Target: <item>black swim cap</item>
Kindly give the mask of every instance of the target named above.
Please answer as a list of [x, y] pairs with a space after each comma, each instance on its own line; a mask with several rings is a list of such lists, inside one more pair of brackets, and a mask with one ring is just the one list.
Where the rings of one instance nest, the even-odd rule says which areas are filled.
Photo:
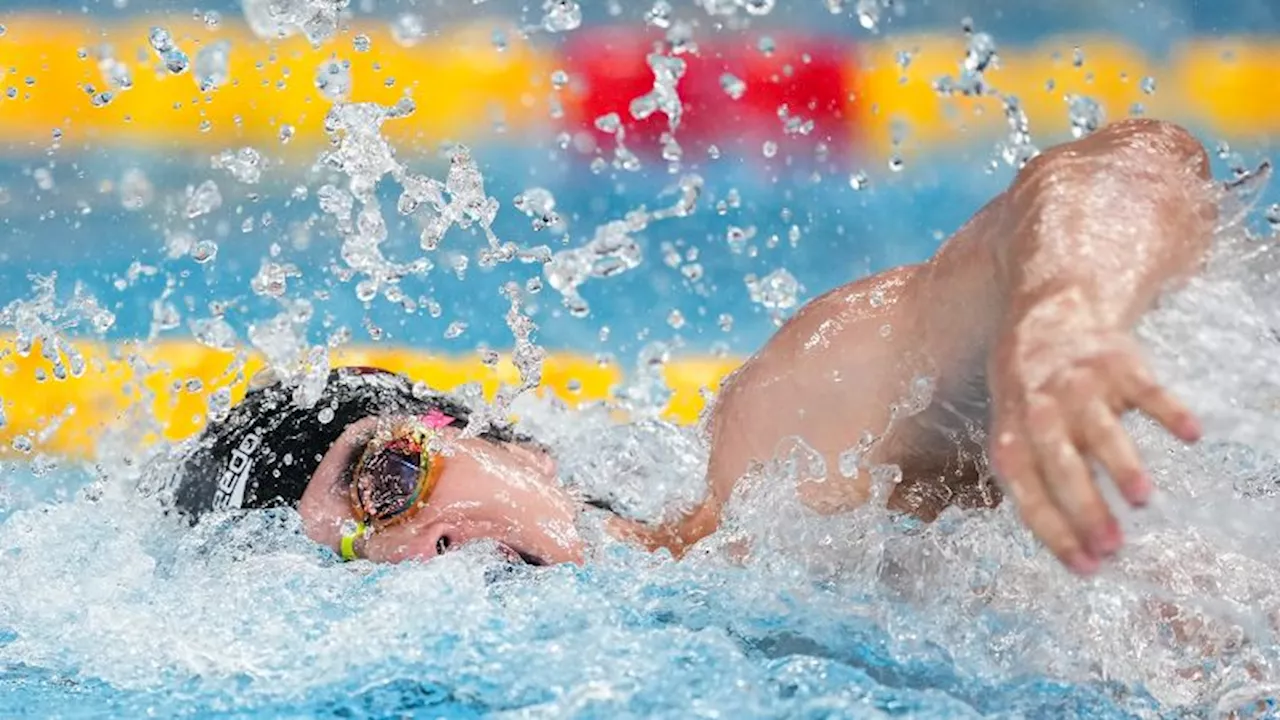
[[[466, 427], [470, 413], [466, 406], [440, 393], [415, 391], [412, 381], [402, 375], [374, 368], [349, 367], [332, 370], [317, 403], [306, 409], [295, 403], [292, 389], [279, 383], [250, 390], [225, 419], [207, 426], [181, 463], [174, 501], [177, 508], [195, 520], [208, 511], [286, 506], [296, 507], [325, 453], [349, 425], [365, 417], [388, 415], [421, 415], [436, 410], [453, 418], [452, 427]], [[503, 427], [488, 429], [479, 436], [495, 441], [524, 440]]]

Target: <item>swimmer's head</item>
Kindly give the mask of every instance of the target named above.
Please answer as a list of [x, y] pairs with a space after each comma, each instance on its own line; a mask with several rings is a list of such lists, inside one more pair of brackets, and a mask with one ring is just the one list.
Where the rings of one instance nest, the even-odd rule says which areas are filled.
[[538, 564], [581, 561], [584, 547], [573, 522], [579, 505], [556, 481], [556, 462], [540, 445], [506, 427], [491, 427], [473, 439], [460, 436], [471, 414], [466, 406], [442, 394], [416, 391], [405, 376], [371, 368], [341, 368], [331, 373], [318, 402], [306, 409], [295, 404], [292, 389], [277, 383], [254, 387], [223, 421], [211, 423], [184, 459], [174, 504], [194, 520], [211, 511], [238, 510], [285, 506], [298, 509], [309, 537], [341, 553], [345, 534], [349, 553], [376, 561], [424, 560], [475, 540], [493, 540], [510, 555]]

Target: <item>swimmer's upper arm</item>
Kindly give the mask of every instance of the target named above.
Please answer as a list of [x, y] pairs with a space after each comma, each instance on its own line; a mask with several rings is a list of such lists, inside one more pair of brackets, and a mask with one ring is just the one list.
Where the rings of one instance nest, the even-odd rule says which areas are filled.
[[908, 436], [912, 429], [891, 425], [892, 406], [909, 392], [910, 380], [926, 371], [922, 354], [913, 352], [919, 341], [915, 287], [921, 266], [913, 265], [895, 268], [837, 289], [808, 303], [769, 342], [723, 385], [707, 429], [711, 438], [707, 502], [685, 521], [682, 535], [693, 541], [716, 529], [720, 510], [729, 499], [741, 477], [755, 465], [772, 461], [788, 437], [798, 436], [823, 458], [830, 481], [802, 488], [801, 498], [814, 509], [838, 511], [862, 504], [868, 498], [869, 480], [865, 470], [854, 478], [844, 479], [839, 472], [841, 454], [869, 434], [880, 438], [865, 455], [866, 465], [908, 462], [901, 454], [917, 446]]

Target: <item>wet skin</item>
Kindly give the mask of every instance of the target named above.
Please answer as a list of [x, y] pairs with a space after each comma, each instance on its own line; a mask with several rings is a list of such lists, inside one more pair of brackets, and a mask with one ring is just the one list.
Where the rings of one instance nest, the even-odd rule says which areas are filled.
[[[1145, 504], [1153, 486], [1118, 419], [1130, 409], [1145, 412], [1182, 440], [1195, 441], [1200, 429], [1189, 411], [1153, 380], [1131, 330], [1164, 290], [1197, 272], [1211, 240], [1217, 200], [1203, 148], [1188, 132], [1167, 123], [1142, 120], [1113, 124], [1081, 140], [1051, 148], [1024, 167], [1010, 187], [984, 207], [925, 263], [896, 268], [838, 288], [808, 303], [723, 385], [711, 418], [707, 499], [679, 523], [653, 528], [617, 519], [611, 528], [617, 536], [678, 554], [715, 530], [736, 482], [756, 464], [769, 461], [789, 438], [800, 437], [825, 458], [828, 474], [801, 484], [801, 499], [820, 512], [838, 512], [862, 505], [872, 494], [870, 467], [897, 464], [903, 475], [888, 498], [890, 507], [930, 520], [948, 505], [993, 506], [1008, 493], [1028, 527], [1068, 568], [1088, 574], [1123, 541], [1090, 467], [1096, 460], [1131, 505]], [[578, 562], [585, 551], [571, 520], [581, 505], [556, 483], [554, 460], [534, 450], [471, 439], [454, 442], [431, 502], [407, 522], [376, 532], [357, 547], [363, 557], [388, 561], [430, 557], [468, 541], [487, 537], [536, 562]], [[342, 523], [353, 515], [340, 477], [361, 429], [353, 426], [325, 457], [300, 505], [310, 536], [336, 549]], [[853, 478], [839, 474], [839, 455], [870, 433], [875, 439]], [[895, 411], [919, 377], [933, 380], [920, 412]]]

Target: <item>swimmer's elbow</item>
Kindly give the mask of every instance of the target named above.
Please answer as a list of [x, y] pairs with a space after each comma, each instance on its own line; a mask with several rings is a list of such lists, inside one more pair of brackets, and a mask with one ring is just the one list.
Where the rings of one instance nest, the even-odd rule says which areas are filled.
[[1175, 169], [1190, 170], [1192, 175], [1201, 180], [1207, 180], [1211, 177], [1209, 156], [1203, 144], [1186, 128], [1175, 123], [1156, 119], [1129, 119], [1115, 123], [1112, 127], [1135, 148], [1151, 156], [1150, 162], [1158, 166], [1166, 166]]
[[1015, 188], [1040, 191], [1073, 182], [1094, 183], [1102, 176], [1132, 182], [1133, 187], [1157, 191], [1167, 189], [1181, 192], [1192, 186], [1203, 186], [1211, 176], [1209, 157], [1203, 145], [1191, 132], [1176, 123], [1152, 119], [1126, 119], [1108, 125], [1086, 137], [1051, 148], [1029, 161], [1019, 174]]

